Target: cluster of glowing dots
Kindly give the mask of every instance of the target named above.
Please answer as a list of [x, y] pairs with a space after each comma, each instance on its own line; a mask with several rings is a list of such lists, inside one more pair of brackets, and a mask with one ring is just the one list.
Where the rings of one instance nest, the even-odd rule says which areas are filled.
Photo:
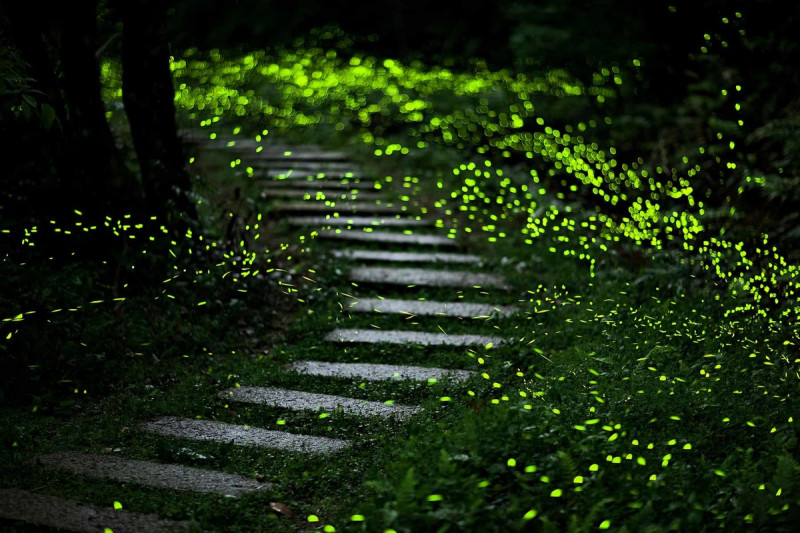
[[[754, 250], [705, 230], [704, 190], [694, 181], [704, 149], [684, 158], [684, 169], [647, 168], [642, 158], [628, 162], [618, 161], [614, 146], [603, 147], [590, 139], [595, 120], [554, 128], [536, 113], [536, 98], [594, 98], [600, 105], [614, 98], [624, 75], [618, 67], [601, 68], [587, 87], [559, 70], [533, 77], [502, 70], [494, 72], [478, 61], [469, 73], [369, 57], [342, 57], [339, 51], [312, 47], [290, 50], [260, 51], [236, 58], [190, 50], [171, 62], [177, 84], [176, 105], [195, 119], [210, 140], [232, 147], [229, 135], [244, 137], [242, 124], [267, 124], [278, 131], [327, 126], [351, 135], [370, 146], [375, 157], [403, 157], [422, 153], [434, 146], [470, 151], [465, 161], [441, 174], [429, 188], [418, 175], [398, 178], [402, 202], [413, 202], [418, 195], [436, 190], [431, 202], [440, 215], [436, 225], [448, 228], [449, 236], [480, 233], [493, 243], [519, 231], [528, 245], [549, 236], [548, 249], [589, 263], [592, 274], [598, 257], [621, 239], [652, 250], [675, 246], [725, 284], [733, 297], [749, 296], [723, 312], [728, 316], [754, 314], [772, 317], [777, 332], [782, 318], [794, 324], [800, 316], [798, 305], [785, 306], [777, 317], [769, 314], [770, 307], [796, 301], [800, 291], [798, 266], [790, 263], [767, 238]], [[515, 369], [509, 383], [484, 371], [479, 373], [493, 393], [490, 405], [520, 401], [522, 410], [546, 417], [568, 417], [570, 429], [580, 436], [592, 435], [602, 442], [595, 460], [581, 465], [562, 457], [571, 479], [553, 486], [554, 473], [511, 457], [503, 458], [504, 466], [545, 485], [551, 499], [582, 491], [597, 472], [620, 468], [647, 487], [664, 487], [663, 474], [694, 454], [692, 441], [675, 436], [654, 443], [640, 437], [636, 429], [603, 413], [607, 403], [621, 401], [618, 384], [609, 382], [600, 366], [589, 363], [583, 376], [552, 376], [535, 368]], [[668, 339], [685, 339], [699, 349], [707, 343], [746, 343], [752, 346], [750, 357], [775, 371], [776, 383], [762, 386], [764, 395], [779, 402], [784, 398], [772, 387], [795, 381], [797, 360], [788, 355], [793, 343], [777, 344], [770, 339], [748, 339], [740, 323], [717, 324], [706, 309], [682, 317], [672, 310], [676, 299], [655, 300], [665, 310], [657, 317], [641, 314], [626, 292], [613, 302], [590, 302], [562, 287], [553, 289], [537, 286], [523, 310], [532, 325], [544, 314], [579, 308], [581, 319], [613, 339], [624, 322], [645, 340], [657, 333]], [[272, 252], [255, 248], [262, 231], [259, 221], [244, 228], [246, 236], [225, 250], [222, 243], [187, 230], [181, 241], [172, 240], [169, 253], [176, 258], [175, 272], [164, 283], [164, 297], [170, 298], [169, 284], [182, 277], [216, 275], [237, 280], [263, 273], [282, 274], [270, 265]], [[661, 398], [708, 394], [735, 365], [716, 353], [702, 354], [692, 381], [649, 360], [656, 346], [635, 336], [622, 337], [638, 354], [641, 371], [621, 379], [637, 383], [630, 396], [656, 395]], [[558, 403], [552, 389], [570, 378], [586, 383], [585, 414], [574, 414]], [[216, 270], [187, 270], [177, 266], [178, 256], [191, 256], [193, 250], [216, 251], [221, 258]], [[126, 218], [106, 221], [105, 228], [120, 239], [153, 240], [141, 231], [145, 225]], [[109, 64], [102, 66], [107, 100], [121, 98], [118, 69]], [[519, 342], [547, 364], [548, 354], [536, 346], [536, 325]], [[648, 421], [678, 430], [687, 422], [675, 413]], [[77, 212], [74, 227], [49, 228], [64, 235], [98, 230], [83, 224]], [[42, 228], [31, 227], [19, 234], [24, 245], [33, 246]], [[577, 192], [595, 199], [592, 209], [578, 209], [572, 198]], [[491, 356], [489, 350], [466, 352], [480, 366]], [[394, 140], [384, 133], [384, 124], [404, 127]], [[253, 176], [245, 156], [230, 162]], [[759, 426], [754, 420], [732, 421], [727, 415], [720, 423]], [[253, 140], [260, 144], [269, 133], [256, 125]], [[2, 320], [20, 323], [30, 312], [19, 312]], [[721, 89], [724, 97], [741, 93], [741, 85]], [[436, 96], [444, 91], [457, 105], [441, 104]], [[540, 513], [532, 508], [519, 518], [532, 521]], [[447, 495], [429, 494], [427, 502], [441, 502]], [[287, 293], [297, 294], [298, 289], [281, 279]], [[595, 527], [609, 529], [611, 521], [601, 518]], [[762, 186], [763, 178], [752, 177], [747, 181]], [[363, 515], [353, 514], [350, 521], [363, 522]], [[718, 467], [713, 473], [721, 478], [728, 474]], [[279, 251], [286, 252], [292, 245], [283, 243]], [[723, 306], [720, 300], [705, 304]], [[312, 514], [308, 522], [321, 521]], [[386, 176], [384, 186], [395, 180]]]
[[[525, 180], [507, 178], [496, 168], [465, 181], [456, 197], [450, 187], [436, 203], [451, 215], [466, 213], [471, 223], [452, 232], [482, 230], [491, 243], [517, 230], [532, 240], [558, 230], [554, 250], [587, 261], [593, 269], [597, 254], [606, 252], [604, 241], [627, 240], [659, 250], [670, 240], [705, 268], [753, 299], [736, 310], [766, 315], [763, 302], [790, 301], [800, 294], [797, 265], [791, 265], [771, 246], [760, 247], [756, 258], [726, 253], [743, 245], [707, 234], [702, 221], [705, 210], [702, 193], [692, 181], [700, 166], [684, 156], [685, 174], [674, 168], [647, 170], [642, 158], [629, 163], [617, 161], [615, 147], [604, 148], [583, 138], [596, 124], [594, 120], [557, 130], [535, 114], [534, 100], [539, 95], [563, 98], [590, 96], [602, 103], [615, 97], [615, 87], [624, 83], [619, 66], [599, 69], [588, 88], [560, 70], [533, 77], [502, 70], [494, 72], [477, 60], [469, 73], [369, 57], [342, 57], [338, 51], [315, 47], [254, 52], [239, 58], [224, 58], [218, 53], [201, 54], [191, 49], [171, 63], [178, 83], [176, 103], [192, 113], [207, 116], [199, 123], [215, 136], [213, 126], [221, 118], [247, 117], [268, 122], [280, 130], [326, 125], [351, 132], [364, 143], [374, 145], [375, 156], [405, 155], [428, 148], [432, 143], [459, 148], [471, 147], [509, 157], [515, 155], [549, 165], [544, 176], [532, 168]], [[596, 211], [580, 221], [565, 203], [577, 191], [590, 191], [597, 199]], [[404, 138], [419, 138], [415, 145], [381, 136], [376, 126], [383, 124], [406, 125]], [[434, 97], [443, 91], [460, 100], [451, 109], [442, 109]], [[280, 97], [267, 99], [255, 89], [267, 83]], [[562, 189], [551, 193], [542, 184], [561, 178]], [[797, 319], [800, 308], [790, 306], [781, 313]], [[722, 90], [723, 97], [742, 91], [741, 84]], [[510, 225], [519, 212], [528, 215], [525, 224]], [[470, 166], [482, 166], [483, 162], [468, 162], [453, 171], [457, 174]], [[764, 183], [762, 178], [747, 178], [754, 184]], [[742, 19], [739, 13], [722, 23]], [[642, 64], [634, 58], [632, 69]], [[737, 113], [741, 104], [732, 104]], [[110, 68], [103, 71], [113, 78]]]

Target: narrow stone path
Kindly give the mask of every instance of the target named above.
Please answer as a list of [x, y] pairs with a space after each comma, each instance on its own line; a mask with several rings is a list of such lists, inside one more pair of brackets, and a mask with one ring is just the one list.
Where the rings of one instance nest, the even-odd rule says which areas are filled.
[[329, 216], [327, 217], [311, 216], [305, 217], [292, 217], [288, 218], [288, 224], [295, 226], [318, 226], [365, 227], [375, 226], [392, 227], [421, 227], [430, 226], [431, 222], [424, 219], [402, 218], [381, 218], [358, 216]]
[[273, 208], [277, 211], [287, 213], [330, 213], [375, 214], [390, 215], [407, 213], [406, 209], [400, 206], [391, 206], [370, 202], [338, 202], [333, 205], [327, 205], [321, 202], [317, 202], [295, 201], [276, 204]]
[[34, 462], [39, 466], [48, 469], [67, 471], [73, 474], [96, 478], [113, 480], [122, 483], [133, 483], [149, 487], [205, 493], [215, 493], [228, 496], [238, 496], [245, 493], [269, 488], [269, 485], [244, 476], [207, 470], [180, 465], [158, 463], [113, 456], [76, 452], [60, 452], [37, 456]]
[[411, 285], [441, 287], [487, 287], [506, 288], [507, 285], [503, 277], [492, 274], [475, 273], [466, 271], [451, 271], [417, 268], [373, 267], [358, 267], [351, 270], [350, 279], [354, 281], [398, 285]]
[[267, 387], [239, 387], [220, 392], [220, 397], [233, 401], [287, 408], [293, 410], [325, 411], [330, 412], [340, 410], [344, 413], [389, 418], [405, 418], [420, 411], [418, 407], [398, 405], [323, 394], [319, 394]]
[[115, 533], [140, 533], [185, 531], [193, 524], [188, 521], [175, 521], [162, 519], [155, 515], [131, 512], [126, 510], [82, 504], [78, 502], [34, 492], [11, 489], [0, 490], [0, 518], [20, 521], [39, 526], [56, 528], [69, 531], [93, 533], [111, 530]]
[[474, 375], [474, 372], [463, 370], [402, 365], [356, 363], [336, 363], [316, 361], [298, 361], [288, 366], [288, 370], [292, 370], [308, 375], [332, 377], [355, 378], [371, 381], [406, 380], [426, 381], [448, 379], [455, 381], [465, 381]]
[[270, 430], [254, 427], [207, 420], [202, 420], [167, 416], [142, 424], [141, 428], [145, 431], [158, 435], [184, 439], [228, 443], [241, 446], [251, 446], [298, 452], [315, 453], [329, 453], [347, 447], [350, 443], [345, 440], [313, 436]]
[[325, 340], [342, 343], [358, 343], [377, 344], [381, 343], [409, 345], [434, 346], [459, 346], [496, 345], [506, 341], [502, 337], [460, 334], [450, 335], [443, 333], [432, 333], [413, 331], [385, 330], [336, 329], [326, 335]]
[[[439, 249], [458, 249], [457, 241], [434, 231], [434, 219], [421, 216], [409, 206], [391, 204], [391, 192], [379, 191], [342, 152], [326, 152], [317, 147], [280, 145], [265, 148], [251, 162], [263, 184], [261, 196], [275, 212], [306, 216], [286, 217], [290, 226], [315, 229], [322, 242], [338, 241], [330, 257], [350, 263], [349, 280], [381, 287], [410, 286], [474, 288], [481, 287], [508, 288], [502, 276], [480, 272], [482, 257]], [[32, 462], [38, 468], [61, 471], [88, 479], [99, 479], [161, 489], [239, 497], [254, 492], [271, 491], [271, 485], [245, 476], [187, 466], [75, 451], [63, 451], [37, 456]], [[351, 440], [338, 437], [334, 426], [330, 438], [220, 421], [167, 415], [139, 422], [138, 429], [166, 442], [213, 442], [305, 456], [326, 456], [351, 447]], [[154, 516], [83, 504], [46, 495], [10, 489], [0, 491], [0, 517], [72, 531], [179, 531], [192, 525]], [[241, 376], [244, 385], [217, 391], [217, 399], [233, 403], [306, 412], [339, 413], [353, 417], [384, 418], [400, 423], [422, 412], [421, 407], [267, 386]], [[285, 371], [322, 384], [323, 380], [402, 381], [464, 383], [476, 374], [462, 369], [393, 364], [390, 360], [374, 363], [298, 360], [285, 365]], [[349, 344], [419, 347], [473, 347], [492, 348], [510, 339], [484, 334], [448, 334], [438, 331], [335, 328], [333, 323], [323, 342], [346, 349]], [[343, 313], [373, 313], [433, 317], [481, 318], [509, 316], [516, 312], [513, 306], [471, 302], [445, 302], [414, 299], [355, 297], [343, 303]], [[368, 261], [392, 264], [455, 265], [469, 270], [367, 266]], [[222, 141], [230, 149], [254, 151], [256, 142], [226, 139]], [[197, 146], [210, 146], [207, 140], [197, 139]]]
[[358, 298], [347, 306], [346, 310], [350, 312], [361, 312], [392, 313], [410, 315], [437, 316], [443, 316], [467, 318], [485, 318], [493, 315], [502, 316], [509, 316], [515, 312], [515, 308], [510, 306], [495, 306], [487, 304], [477, 304], [457, 302], [422, 301], [374, 298]]
[[334, 250], [330, 253], [335, 257], [364, 261], [372, 261], [414, 263], [418, 262], [425, 263], [477, 264], [481, 262], [481, 258], [475, 255], [465, 254], [432, 252], [434, 253], [420, 252], [375, 251], [373, 250], [359, 250], [348, 249], [344, 250]]
[[341, 169], [335, 166], [329, 167], [300, 168], [282, 169], [271, 169], [266, 172], [266, 176], [270, 178], [278, 178], [284, 180], [295, 180], [299, 181], [311, 178], [322, 179], [337, 179], [341, 180], [352, 179], [357, 179], [363, 177], [360, 173]]
[[262, 151], [256, 159], [264, 161], [286, 162], [303, 161], [321, 162], [322, 161], [347, 161], [348, 155], [342, 152], [319, 151], [315, 152], [311, 152], [303, 150], [295, 150], [287, 149], [282, 152]]
[[286, 198], [319, 201], [341, 200], [344, 201], [367, 200], [377, 200], [383, 196], [373, 192], [365, 192], [330, 189], [318, 189], [315, 191], [311, 191], [303, 189], [285, 188], [284, 189], [266, 190], [261, 194], [261, 198]]
[[[327, 230], [320, 233], [321, 237], [330, 239], [356, 241], [386, 244], [421, 245], [429, 246], [450, 247], [456, 246], [456, 243], [450, 238], [438, 235], [419, 235], [378, 231], [367, 232], [356, 230]], [[360, 212], [366, 212], [363, 208]], [[400, 214], [406, 211], [400, 210]]]
[[282, 190], [287, 187], [317, 190], [317, 189], [322, 188], [333, 190], [345, 190], [349, 191], [354, 190], [375, 191], [374, 182], [370, 181], [363, 181], [356, 178], [336, 180], [331, 180], [324, 177], [320, 178], [314, 176], [309, 179], [270, 179], [266, 181], [261, 180], [260, 187], [262, 191]]

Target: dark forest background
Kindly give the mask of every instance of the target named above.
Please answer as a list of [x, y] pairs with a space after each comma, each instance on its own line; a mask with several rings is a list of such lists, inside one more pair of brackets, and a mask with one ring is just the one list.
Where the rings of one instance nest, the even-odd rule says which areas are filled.
[[[236, 51], [303, 44], [303, 37], [313, 28], [335, 25], [351, 37], [351, 51], [466, 70], [477, 57], [490, 66], [532, 73], [559, 67], [588, 82], [600, 67], [619, 66], [623, 84], [609, 111], [619, 119], [609, 135], [624, 155], [655, 149], [679, 153], [684, 146], [713, 142], [708, 123], [729, 120], [714, 107], [719, 85], [744, 83], [743, 102], [751, 138], [737, 140], [752, 174], [790, 175], [798, 169], [798, 87], [800, 83], [797, 4], [783, 0], [674, 2], [539, 0], [436, 2], [417, 0], [370, 2], [300, 0], [292, 3], [263, 0], [155, 2], [124, 2], [112, 1], [65, 3], [45, 11], [22, 3], [7, 3], [0, 12], [2, 126], [0, 138], [14, 158], [3, 180], [4, 191], [19, 191], [17, 209], [7, 206], [4, 213], [58, 212], [65, 199], [115, 212], [138, 212], [162, 216], [192, 210], [179, 191], [190, 188], [175, 135], [167, 65], [169, 55], [190, 47]], [[98, 60], [122, 60], [125, 104], [139, 165], [125, 165], [101, 113]], [[794, 182], [776, 179], [770, 200], [787, 203], [781, 212], [799, 207], [795, 199], [786, 197]], [[717, 180], [721, 170], [709, 168], [706, 173], [725, 199], [735, 184]], [[629, 69], [631, 57], [641, 60], [639, 69]]]

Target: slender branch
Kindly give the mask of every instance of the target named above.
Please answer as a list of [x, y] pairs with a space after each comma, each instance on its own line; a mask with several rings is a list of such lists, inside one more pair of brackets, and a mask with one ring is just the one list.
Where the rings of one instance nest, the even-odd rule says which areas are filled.
[[121, 35], [121, 32], [116, 32], [109, 37], [100, 47], [95, 53], [95, 58], [99, 58], [102, 54], [112, 43], [116, 39]]

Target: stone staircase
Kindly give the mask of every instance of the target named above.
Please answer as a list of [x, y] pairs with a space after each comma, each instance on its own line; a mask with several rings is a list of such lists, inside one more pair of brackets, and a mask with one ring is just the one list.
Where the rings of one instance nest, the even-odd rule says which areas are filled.
[[[508, 288], [502, 276], [481, 272], [481, 257], [459, 252], [456, 241], [433, 231], [433, 221], [417, 215], [408, 206], [393, 204], [389, 193], [377, 194], [372, 182], [347, 160], [346, 154], [301, 146], [276, 146], [257, 153], [253, 167], [265, 180], [262, 197], [273, 202], [273, 210], [288, 214], [289, 225], [316, 229], [320, 239], [339, 241], [331, 256], [352, 263], [349, 280], [358, 284], [471, 288], [478, 287]], [[237, 496], [257, 491], [270, 491], [270, 484], [239, 475], [186, 466], [74, 451], [64, 451], [35, 457], [35, 468], [58, 470], [72, 475], [171, 490]], [[0, 518], [73, 531], [177, 531], [192, 527], [191, 522], [166, 520], [152, 515], [94, 506], [28, 491], [10, 489], [0, 490]], [[150, 420], [142, 420], [138, 429], [165, 439], [208, 441], [306, 454], [334, 454], [352, 444], [347, 439], [307, 435], [212, 420], [163, 416]], [[239, 386], [219, 391], [218, 397], [228, 402], [281, 408], [296, 411], [341, 411], [352, 416], [389, 418], [401, 423], [422, 411], [420, 406], [394, 404], [266, 386]], [[365, 381], [414, 380], [424, 382], [431, 380], [467, 381], [474, 373], [457, 369], [375, 363], [338, 363], [303, 359], [286, 366], [284, 371], [302, 374], [306, 379], [349, 378]], [[516, 311], [513, 306], [481, 303], [387, 299], [355, 296], [345, 310], [349, 313], [376, 313], [473, 318], [511, 315]], [[489, 347], [504, 343], [508, 339], [482, 334], [450, 334], [418, 331], [332, 328], [323, 341], [340, 345], [386, 343], [413, 346], [466, 346]], [[230, 149], [254, 149], [257, 144], [235, 140], [221, 140]], [[395, 266], [370, 266], [374, 261]], [[448, 269], [429, 268], [439, 265]]]

